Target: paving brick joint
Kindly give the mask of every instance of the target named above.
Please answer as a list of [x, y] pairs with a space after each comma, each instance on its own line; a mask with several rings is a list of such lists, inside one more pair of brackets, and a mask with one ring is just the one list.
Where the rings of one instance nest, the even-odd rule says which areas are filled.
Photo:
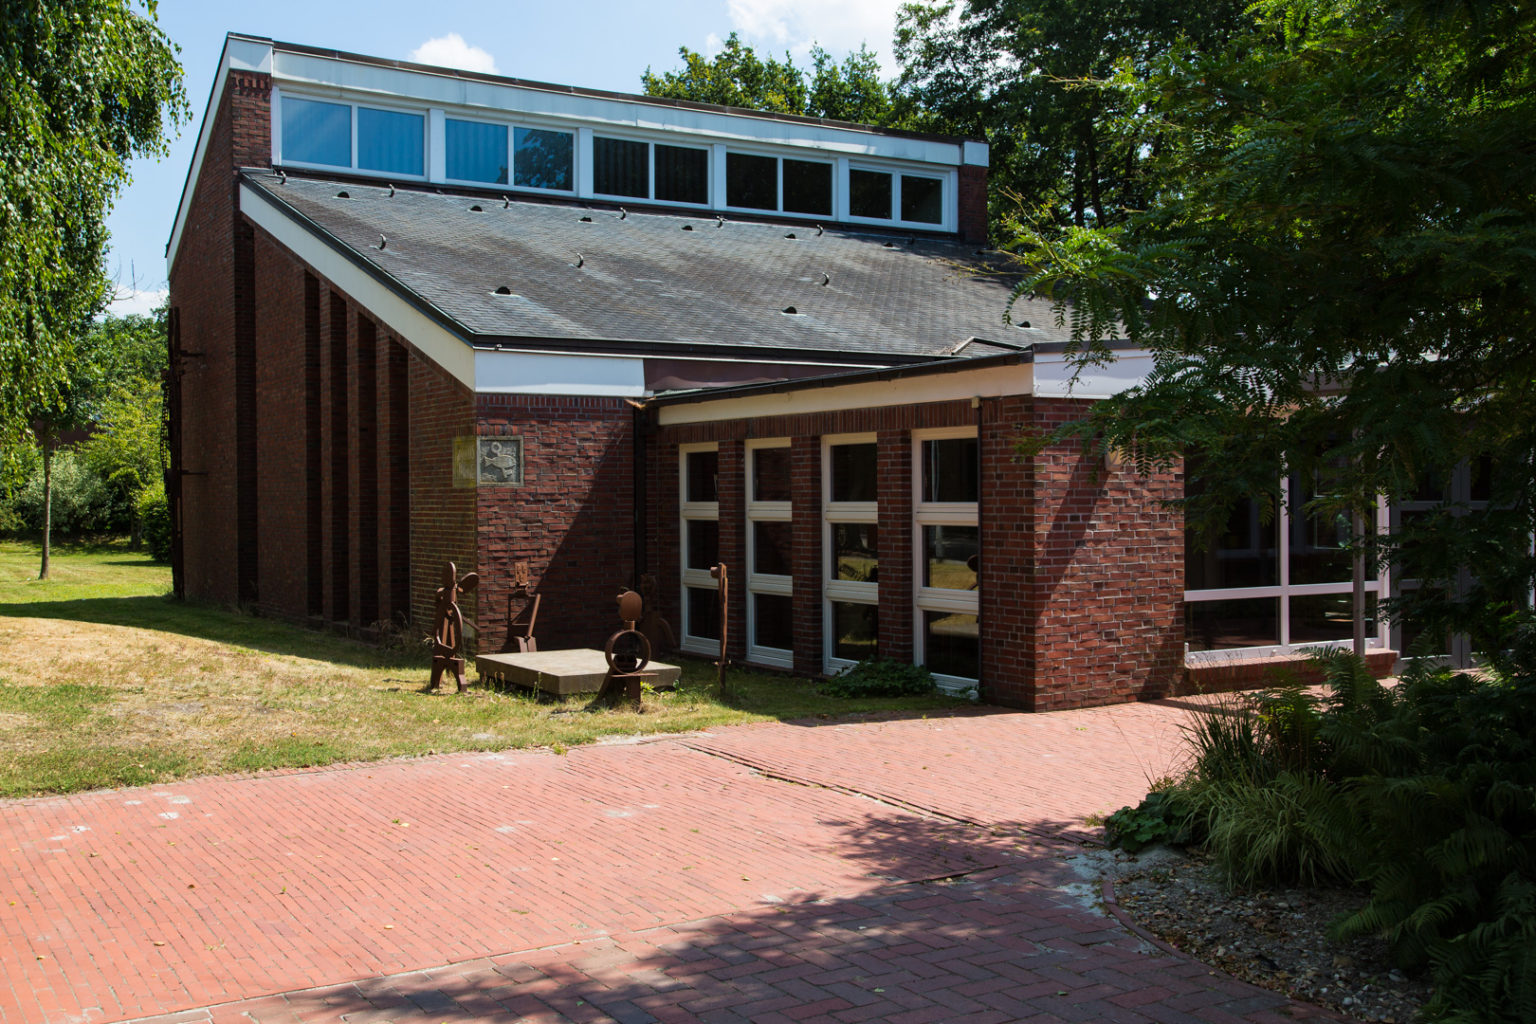
[[821, 724], [771, 723], [682, 737], [572, 749], [459, 755], [0, 803], [6, 922], [0, 941], [0, 1024], [95, 1024], [113, 1021], [372, 1024], [385, 1021], [682, 1022], [1034, 1021], [1273, 1022], [1326, 1015], [1154, 947], [1105, 912], [1065, 861], [1087, 836], [1081, 818], [1137, 799], [1176, 758], [1187, 703], [1158, 702], [1043, 715], [990, 712]]

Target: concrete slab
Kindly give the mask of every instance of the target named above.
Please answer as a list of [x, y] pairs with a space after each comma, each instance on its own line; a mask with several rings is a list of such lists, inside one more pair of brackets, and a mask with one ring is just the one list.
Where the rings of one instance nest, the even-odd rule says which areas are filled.
[[[555, 695], [594, 693], [599, 691], [609, 669], [602, 651], [591, 649], [569, 649], [552, 651], [479, 655], [476, 659], [476, 672], [485, 685], [515, 685]], [[652, 661], [645, 671], [652, 686], [659, 689], [674, 686], [680, 675], [680, 667]]]

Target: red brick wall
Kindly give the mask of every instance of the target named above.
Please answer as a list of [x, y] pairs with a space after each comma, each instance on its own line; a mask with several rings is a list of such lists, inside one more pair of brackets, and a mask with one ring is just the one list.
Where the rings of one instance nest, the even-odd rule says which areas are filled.
[[[410, 616], [422, 633], [432, 629], [435, 598], [445, 561], [453, 560], [460, 575], [476, 567], [477, 549], [476, 518], [476, 489], [472, 486], [455, 486], [453, 470], [454, 438], [475, 435], [475, 399], [472, 391], [412, 348], [410, 352], [408, 393], [410, 490]], [[479, 595], [472, 593], [461, 604], [466, 622], [474, 622]]]
[[634, 519], [633, 408], [622, 400], [612, 398], [482, 394], [477, 397], [475, 430], [482, 436], [517, 435], [523, 439], [524, 475], [522, 485], [483, 485], [473, 492], [480, 588], [480, 651], [501, 650], [514, 562], [528, 561], [531, 586], [542, 596], [536, 635], [540, 649], [600, 646], [619, 626], [615, 596], [624, 588], [639, 585], [634, 576]]
[[959, 192], [958, 196], [959, 232], [963, 241], [984, 245], [988, 242], [987, 168], [964, 164], [959, 170]]
[[[250, 319], [250, 247], [237, 248], [236, 237], [240, 232], [234, 171], [237, 166], [270, 164], [270, 76], [232, 71], [213, 120], [201, 172], [193, 187], [178, 251], [170, 270], [170, 305], [179, 310], [182, 350], [202, 354], [189, 359], [182, 381], [182, 468], [188, 472], [182, 483], [183, 560], [186, 597], [228, 604], [259, 594], [259, 571], [249, 523], [243, 535], [239, 527], [242, 476], [247, 499], [259, 474], [249, 461], [242, 467], [236, 448], [237, 433], [253, 436], [255, 427], [248, 404], [237, 425], [237, 385], [243, 383], [247, 404], [253, 391], [250, 380], [237, 374], [237, 336], [244, 334], [243, 375], [262, 372], [250, 362], [253, 328]], [[240, 562], [241, 572], [232, 571], [232, 562]], [[260, 507], [247, 505], [247, 515]]]
[[[1102, 453], [1084, 453], [1076, 442], [1050, 448], [1035, 459], [1033, 496], [1035, 552], [1032, 582], [1035, 684], [1033, 697], [1023, 705], [1038, 710], [1094, 705], [1158, 695], [1169, 691], [1182, 664], [1184, 557], [1182, 514], [1162, 503], [1182, 497], [1182, 472], [1168, 472], [1143, 479], [1129, 466], [1107, 468]], [[1034, 428], [1044, 431], [1082, 415], [1085, 402], [1036, 398], [1032, 403]]]
[[[890, 656], [909, 659], [914, 653], [911, 440], [912, 430], [978, 425], [981, 450], [980, 563], [981, 696], [992, 703], [1042, 710], [1108, 703], [1167, 693], [1182, 657], [1183, 534], [1181, 516], [1161, 503], [1183, 493], [1179, 473], [1143, 479], [1127, 469], [1105, 470], [1102, 457], [1087, 457], [1074, 445], [1058, 446], [1028, 460], [1018, 457], [1015, 446], [1025, 429], [1048, 429], [1082, 413], [1081, 403], [1020, 397], [982, 400], [978, 409], [963, 401], [669, 427], [658, 430], [652, 448], [656, 500], [649, 539], [669, 616], [678, 615], [677, 461], [680, 444], [717, 441], [721, 450], [722, 550], [732, 530], [725, 521], [743, 499], [741, 474], [729, 471], [740, 443], [749, 437], [793, 438], [792, 514], [795, 525], [796, 671], [818, 675], [822, 665], [821, 435], [874, 432], [879, 442], [881, 651]], [[733, 615], [732, 649], [744, 649], [744, 616]]]

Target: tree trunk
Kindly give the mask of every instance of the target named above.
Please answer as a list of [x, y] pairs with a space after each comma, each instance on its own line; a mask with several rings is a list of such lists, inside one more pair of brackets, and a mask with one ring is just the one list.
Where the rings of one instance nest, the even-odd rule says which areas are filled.
[[51, 525], [51, 465], [53, 450], [51, 443], [45, 441], [42, 446], [44, 477], [44, 498], [42, 534], [41, 566], [38, 579], [49, 579]]

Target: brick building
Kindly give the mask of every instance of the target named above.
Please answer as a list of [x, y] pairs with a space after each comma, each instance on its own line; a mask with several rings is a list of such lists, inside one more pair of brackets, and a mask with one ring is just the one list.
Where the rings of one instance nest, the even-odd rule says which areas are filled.
[[[469, 611], [480, 649], [500, 648], [513, 563], [526, 562], [542, 599], [541, 648], [594, 644], [609, 630], [614, 592], [652, 573], [684, 649], [706, 654], [719, 643], [713, 563], [731, 566], [733, 657], [816, 675], [876, 654], [927, 664], [946, 686], [1028, 709], [1080, 706], [1167, 692], [1183, 669], [1187, 646], [1283, 651], [1304, 638], [1289, 603], [1323, 596], [1332, 609], [1349, 583], [1293, 588], [1284, 568], [1244, 589], [1188, 592], [1178, 473], [1149, 478], [1072, 446], [1020, 457], [1016, 441], [1135, 381], [1146, 360], [1132, 351], [1088, 377], [1070, 378], [1050, 309], [1025, 298], [1003, 319], [1013, 281], [985, 250], [987, 146], [980, 142], [517, 81], [230, 35], [170, 240], [173, 497], [177, 590], [190, 598], [247, 605], [263, 614], [366, 634], [384, 621], [427, 621], [442, 562], [450, 558], [483, 579]], [[1254, 553], [1236, 541], [1218, 561], [1226, 569]]]

